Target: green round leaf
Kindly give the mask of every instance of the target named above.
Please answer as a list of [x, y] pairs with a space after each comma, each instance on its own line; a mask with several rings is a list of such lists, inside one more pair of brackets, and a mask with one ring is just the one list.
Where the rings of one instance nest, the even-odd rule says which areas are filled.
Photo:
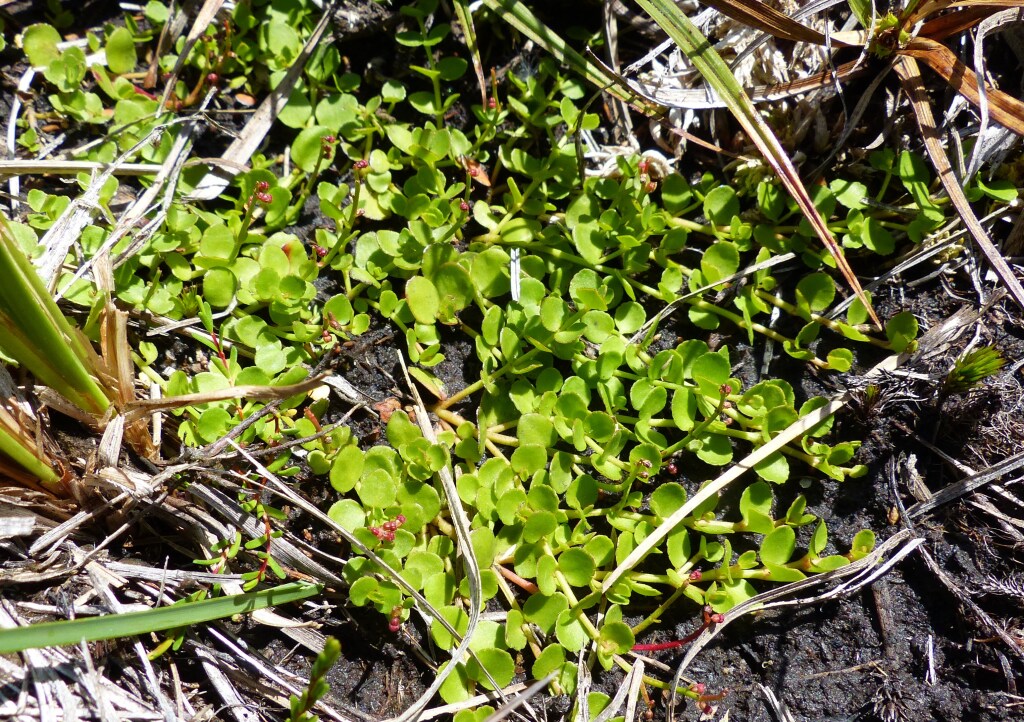
[[365, 455], [357, 446], [351, 444], [342, 448], [335, 457], [332, 463], [329, 479], [334, 489], [341, 493], [346, 493], [354, 488], [363, 471]]
[[829, 307], [834, 300], [835, 292], [835, 284], [831, 277], [824, 273], [819, 272], [806, 275], [797, 283], [797, 298], [798, 306], [816, 313], [820, 313]]
[[440, 299], [436, 288], [429, 280], [421, 276], [415, 276], [406, 283], [405, 294], [411, 312], [418, 323], [427, 324], [433, 324], [437, 318], [440, 307]]
[[49, 24], [35, 24], [26, 28], [23, 34], [23, 48], [30, 63], [36, 67], [46, 67], [60, 56], [58, 45], [62, 39], [58, 31]]
[[628, 653], [636, 642], [631, 628], [623, 622], [616, 621], [605, 624], [599, 631], [598, 644], [598, 655], [609, 658], [613, 655], [622, 655]]
[[238, 281], [233, 273], [225, 268], [219, 267], [208, 270], [203, 279], [203, 297], [213, 308], [224, 308], [230, 305], [238, 289]]
[[559, 669], [566, 661], [564, 648], [556, 644], [551, 644], [544, 648], [540, 655], [537, 658], [532, 668], [532, 674], [534, 679], [540, 680]]
[[515, 665], [511, 656], [507, 651], [496, 648], [476, 649], [476, 658], [471, 658], [466, 662], [467, 674], [470, 679], [478, 681], [484, 688], [494, 690], [494, 686], [480, 667], [481, 663], [499, 688], [505, 687], [511, 682], [515, 672]]
[[365, 513], [361, 504], [352, 499], [344, 499], [337, 502], [330, 507], [328, 511], [328, 516], [336, 523], [343, 528], [351, 532], [365, 527]]
[[559, 614], [555, 627], [556, 638], [568, 652], [579, 652], [590, 640], [586, 630], [578, 615], [568, 609]]
[[569, 604], [565, 596], [559, 593], [548, 596], [535, 593], [523, 604], [523, 613], [527, 621], [536, 625], [545, 634], [549, 634], [554, 631], [557, 619], [562, 612], [568, 609]]
[[705, 197], [703, 205], [705, 216], [713, 223], [717, 225], [729, 225], [734, 217], [738, 216], [740, 209], [740, 204], [735, 190], [726, 185], [720, 185], [709, 192]]
[[107, 39], [106, 48], [107, 65], [112, 72], [119, 75], [133, 71], [137, 63], [137, 54], [132, 33], [125, 27], [118, 27], [113, 30]]
[[767, 564], [783, 565], [789, 562], [795, 549], [795, 531], [789, 525], [776, 528], [763, 538], [760, 549], [760, 559]]
[[394, 478], [387, 472], [383, 470], [377, 470], [367, 475], [361, 479], [358, 485], [357, 492], [364, 505], [379, 508], [389, 507], [395, 503], [398, 489]]
[[558, 559], [558, 569], [573, 587], [588, 587], [593, 579], [595, 570], [595, 561], [587, 552], [579, 548], [570, 548], [561, 554]]
[[660, 485], [653, 493], [650, 502], [651, 510], [657, 515], [662, 518], [667, 518], [685, 503], [687, 497], [685, 489], [679, 484], [674, 482], [669, 482]]
[[319, 125], [302, 129], [291, 145], [291, 158], [298, 168], [307, 173], [313, 172], [322, 153], [323, 138], [332, 134], [331, 129]]
[[701, 271], [707, 283], [712, 284], [737, 272], [739, 265], [739, 252], [737, 247], [734, 243], [727, 241], [721, 241], [715, 243], [705, 251], [701, 259]]

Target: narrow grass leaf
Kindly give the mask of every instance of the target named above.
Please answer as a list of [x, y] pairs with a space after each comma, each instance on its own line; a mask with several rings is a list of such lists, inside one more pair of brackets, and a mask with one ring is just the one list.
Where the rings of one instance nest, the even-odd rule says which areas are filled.
[[68, 323], [19, 246], [4, 217], [0, 216], [0, 295], [0, 348], [44, 383], [90, 414], [102, 417], [111, 403], [99, 383], [92, 362], [95, 356], [80, 333]]
[[0, 653], [12, 653], [34, 648], [74, 645], [79, 643], [121, 638], [193, 625], [246, 613], [311, 597], [321, 592], [322, 586], [301, 582], [286, 584], [267, 590], [188, 603], [183, 603], [144, 611], [71, 620], [41, 623], [28, 626], [0, 630]]

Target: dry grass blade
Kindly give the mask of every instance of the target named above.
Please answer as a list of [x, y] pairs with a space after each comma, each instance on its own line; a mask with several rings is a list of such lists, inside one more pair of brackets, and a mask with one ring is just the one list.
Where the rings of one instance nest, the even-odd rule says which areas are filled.
[[453, 6], [460, 25], [463, 31], [466, 47], [470, 55], [481, 94], [482, 107], [487, 108], [487, 87], [476, 34], [471, 11], [468, 0], [454, 0]]
[[858, 280], [846, 260], [842, 250], [809, 196], [794, 166], [777, 138], [761, 117], [725, 62], [688, 18], [669, 0], [637, 0], [638, 4], [659, 24], [680, 47], [709, 84], [725, 102], [765, 158], [779, 176], [784, 186], [797, 203], [832, 257], [847, 283], [861, 301], [876, 326], [881, 329], [881, 324]]
[[158, 411], [180, 408], [187, 406], [241, 398], [264, 400], [283, 399], [305, 393], [323, 384], [323, 376], [316, 376], [295, 384], [278, 386], [258, 386], [250, 385], [236, 386], [213, 391], [152, 399], [142, 399], [131, 402], [125, 406], [126, 423], [131, 423], [138, 419]]
[[979, 222], [965, 196], [960, 183], [954, 174], [938, 136], [938, 131], [916, 61], [911, 57], [900, 57], [895, 60], [894, 68], [908, 93], [931, 161], [956, 211], [970, 231], [972, 236], [988, 260], [996, 274], [1019, 305], [1024, 309], [1024, 290], [1014, 273]]
[[821, 45], [830, 44], [841, 47], [849, 47], [850, 45], [835, 38], [827, 39], [825, 35], [793, 19], [781, 12], [757, 0], [704, 0], [703, 4], [710, 6], [719, 12], [739, 22], [767, 33], [776, 37], [796, 42], [805, 42]]
[[906, 510], [906, 515], [911, 518], [917, 518], [944, 504], [952, 501], [1010, 473], [1024, 465], [1024, 452], [1012, 456], [986, 469], [947, 487], [943, 488], [926, 501], [915, 503]]
[[[925, 37], [918, 37], [912, 39], [900, 52], [902, 56], [907, 56], [923, 61], [961, 95], [976, 107], [981, 107], [982, 101], [976, 74], [957, 58], [950, 50], [940, 43]], [[986, 87], [984, 91], [988, 106], [989, 115], [997, 122], [1018, 134], [1024, 136], [1024, 103], [1008, 94], [994, 88]]]

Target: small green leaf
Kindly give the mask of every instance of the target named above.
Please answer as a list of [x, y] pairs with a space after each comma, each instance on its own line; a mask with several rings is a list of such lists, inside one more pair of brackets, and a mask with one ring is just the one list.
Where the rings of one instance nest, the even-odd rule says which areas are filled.
[[613, 663], [613, 656], [627, 654], [636, 642], [631, 628], [623, 622], [616, 621], [604, 624], [599, 632], [597, 647], [598, 656], [606, 670], [610, 670]]
[[796, 294], [798, 306], [815, 313], [819, 313], [827, 309], [834, 300], [835, 292], [835, 284], [831, 277], [824, 273], [819, 272], [805, 275], [797, 284]]
[[113, 30], [107, 39], [105, 50], [106, 50], [107, 64], [111, 72], [119, 75], [133, 71], [137, 63], [137, 54], [132, 33], [125, 27], [118, 27]]
[[667, 518], [685, 503], [687, 497], [685, 489], [679, 484], [674, 482], [669, 482], [660, 485], [654, 492], [651, 497], [650, 503], [651, 509], [655, 514], [662, 518]]
[[25, 29], [22, 42], [25, 53], [30, 63], [36, 67], [46, 67], [60, 56], [58, 45], [61, 41], [61, 37], [58, 31], [48, 24], [34, 24]]
[[704, 199], [703, 207], [705, 216], [713, 223], [717, 225], [729, 225], [732, 219], [740, 213], [740, 203], [735, 190], [727, 185], [720, 185], [709, 192]]
[[437, 318], [440, 307], [440, 300], [437, 290], [429, 280], [421, 276], [415, 276], [406, 283], [405, 295], [409, 304], [409, 308], [417, 322], [425, 324], [433, 324]]
[[902, 352], [910, 349], [918, 334], [918, 323], [912, 312], [905, 311], [898, 314], [888, 321], [885, 326], [886, 335], [895, 351]]
[[765, 564], [784, 565], [789, 562], [795, 550], [795, 532], [791, 526], [782, 526], [773, 530], [763, 538], [760, 548], [760, 558]]
[[595, 561], [585, 550], [577, 548], [570, 548], [561, 554], [558, 559], [558, 569], [565, 577], [569, 584], [575, 587], [588, 587], [593, 580], [595, 569]]

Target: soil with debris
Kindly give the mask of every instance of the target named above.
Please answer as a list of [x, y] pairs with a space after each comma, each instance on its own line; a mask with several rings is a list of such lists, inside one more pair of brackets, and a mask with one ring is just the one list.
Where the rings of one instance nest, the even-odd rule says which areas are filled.
[[[808, 511], [828, 520], [830, 536], [849, 540], [861, 529], [873, 529], [881, 539], [907, 527], [926, 542], [870, 587], [846, 597], [744, 617], [726, 627], [696, 659], [686, 675], [726, 694], [717, 704], [716, 719], [757, 720], [857, 720], [891, 722], [926, 720], [1007, 720], [1024, 718], [1024, 690], [1017, 690], [1024, 670], [1024, 503], [1020, 471], [1013, 471], [977, 491], [915, 518], [907, 513], [917, 494], [933, 493], [970, 474], [954, 462], [979, 472], [1021, 451], [1024, 434], [1020, 359], [1024, 359], [1024, 319], [1019, 308], [1004, 298], [930, 358], [921, 358], [879, 384], [879, 399], [870, 402], [864, 394], [837, 417], [836, 434], [866, 440], [858, 458], [871, 466], [868, 475], [842, 483], [809, 479], [780, 493], [808, 495]], [[109, 532], [120, 532], [95, 558], [125, 564], [120, 574], [131, 580], [131, 565], [179, 568], [194, 556], [190, 544], [173, 536], [181, 529], [172, 517], [157, 513], [113, 514], [96, 528], [80, 530], [43, 560], [20, 542], [0, 539], [0, 613], [25, 621], [60, 612], [73, 602], [103, 605], [101, 582], [76, 570]], [[342, 641], [343, 657], [330, 674], [328, 703], [350, 719], [379, 720], [397, 716], [428, 687], [432, 672], [423, 660], [426, 630], [412, 623], [395, 636], [382, 615], [348, 605], [341, 590], [322, 606], [305, 607], [308, 620]], [[163, 689], [176, 687], [203, 704], [194, 719], [232, 719], [208, 688], [216, 661], [229, 677], [248, 678], [252, 699], [237, 700], [262, 719], [281, 719], [285, 714], [265, 700], [303, 687], [312, 657], [299, 630], [279, 630], [245, 619], [211, 625], [211, 631], [154, 663]], [[139, 699], [149, 699], [146, 671], [129, 643], [94, 645], [88, 662], [71, 650], [33, 660], [33, 675], [62, 674], [61, 668], [93, 665], [128, 694], [111, 698], [109, 719], [145, 717]], [[401, 333], [377, 320], [372, 330], [335, 359], [349, 381], [378, 400], [403, 395], [392, 379], [401, 376], [392, 351]], [[911, 309], [927, 331], [975, 299], [970, 279], [963, 271], [897, 290], [892, 286], [876, 295], [880, 314]], [[352, 36], [352, 61], [400, 63], [405, 53], [390, 51], [396, 17], [388, 5], [351, 1], [338, 14], [338, 32]], [[939, 379], [973, 338], [999, 348], [1012, 362], [979, 392], [940, 400]], [[0, 656], [0, 717], [35, 720], [42, 715], [32, 698], [32, 678], [18, 669], [17, 658]], [[803, 397], [834, 394], [859, 383], [857, 373], [819, 378], [786, 356], [776, 360], [772, 373], [790, 381]], [[312, 550], [342, 557], [343, 543], [302, 509], [289, 509], [288, 528]], [[447, 361], [435, 370], [449, 388], [461, 388], [476, 359], [466, 341], [452, 339], [443, 349]], [[722, 340], [746, 350], [736, 376], [755, 379], [764, 349], [739, 336]], [[695, 621], [690, 610], [667, 615], [652, 642], [693, 632]], [[62, 423], [61, 441], [74, 459], [88, 457], [95, 445], [70, 423]], [[206, 362], [197, 346], [168, 341], [160, 351], [180, 367]], [[321, 509], [331, 502], [322, 479], [303, 479], [299, 490]], [[556, 719], [568, 710], [566, 699], [532, 700], [540, 718]], [[381, 434], [379, 423], [366, 417], [353, 417], [355, 435], [369, 444]], [[14, 3], [2, 11], [23, 26], [41, 19], [29, 3]], [[594, 688], [613, 695], [623, 679], [620, 674], [595, 671]], [[557, 29], [586, 20], [575, 9], [544, 17]], [[704, 151], [692, 150], [694, 170], [714, 169], [719, 161]], [[93, 8], [113, 22], [119, 17], [116, 3], [93, 3]], [[678, 315], [662, 334], [686, 336], [689, 329]], [[19, 71], [9, 65], [3, 79], [7, 94], [13, 94]], [[310, 238], [318, 219], [310, 215], [293, 231]], [[651, 654], [674, 670], [681, 657], [662, 651]], [[48, 500], [26, 496], [24, 509], [40, 508]], [[656, 698], [655, 720], [666, 717], [666, 701]], [[585, 6], [595, 25], [601, 20], [598, 3]], [[698, 719], [692, 705], [676, 716]], [[269, 676], [276, 670], [292, 675], [283, 682]], [[326, 420], [339, 420], [347, 409], [337, 408]], [[506, 68], [520, 59], [504, 50]], [[134, 525], [123, 534], [118, 526], [129, 517]], [[859, 358], [861, 371], [879, 359]], [[483, 31], [480, 42], [500, 42]], [[719, 129], [727, 133], [730, 123], [720, 118]], [[75, 512], [71, 506], [58, 512], [67, 518]], [[858, 134], [869, 139], [877, 126]], [[9, 51], [0, 62], [14, 62]], [[995, 285], [982, 278], [988, 293]]]

